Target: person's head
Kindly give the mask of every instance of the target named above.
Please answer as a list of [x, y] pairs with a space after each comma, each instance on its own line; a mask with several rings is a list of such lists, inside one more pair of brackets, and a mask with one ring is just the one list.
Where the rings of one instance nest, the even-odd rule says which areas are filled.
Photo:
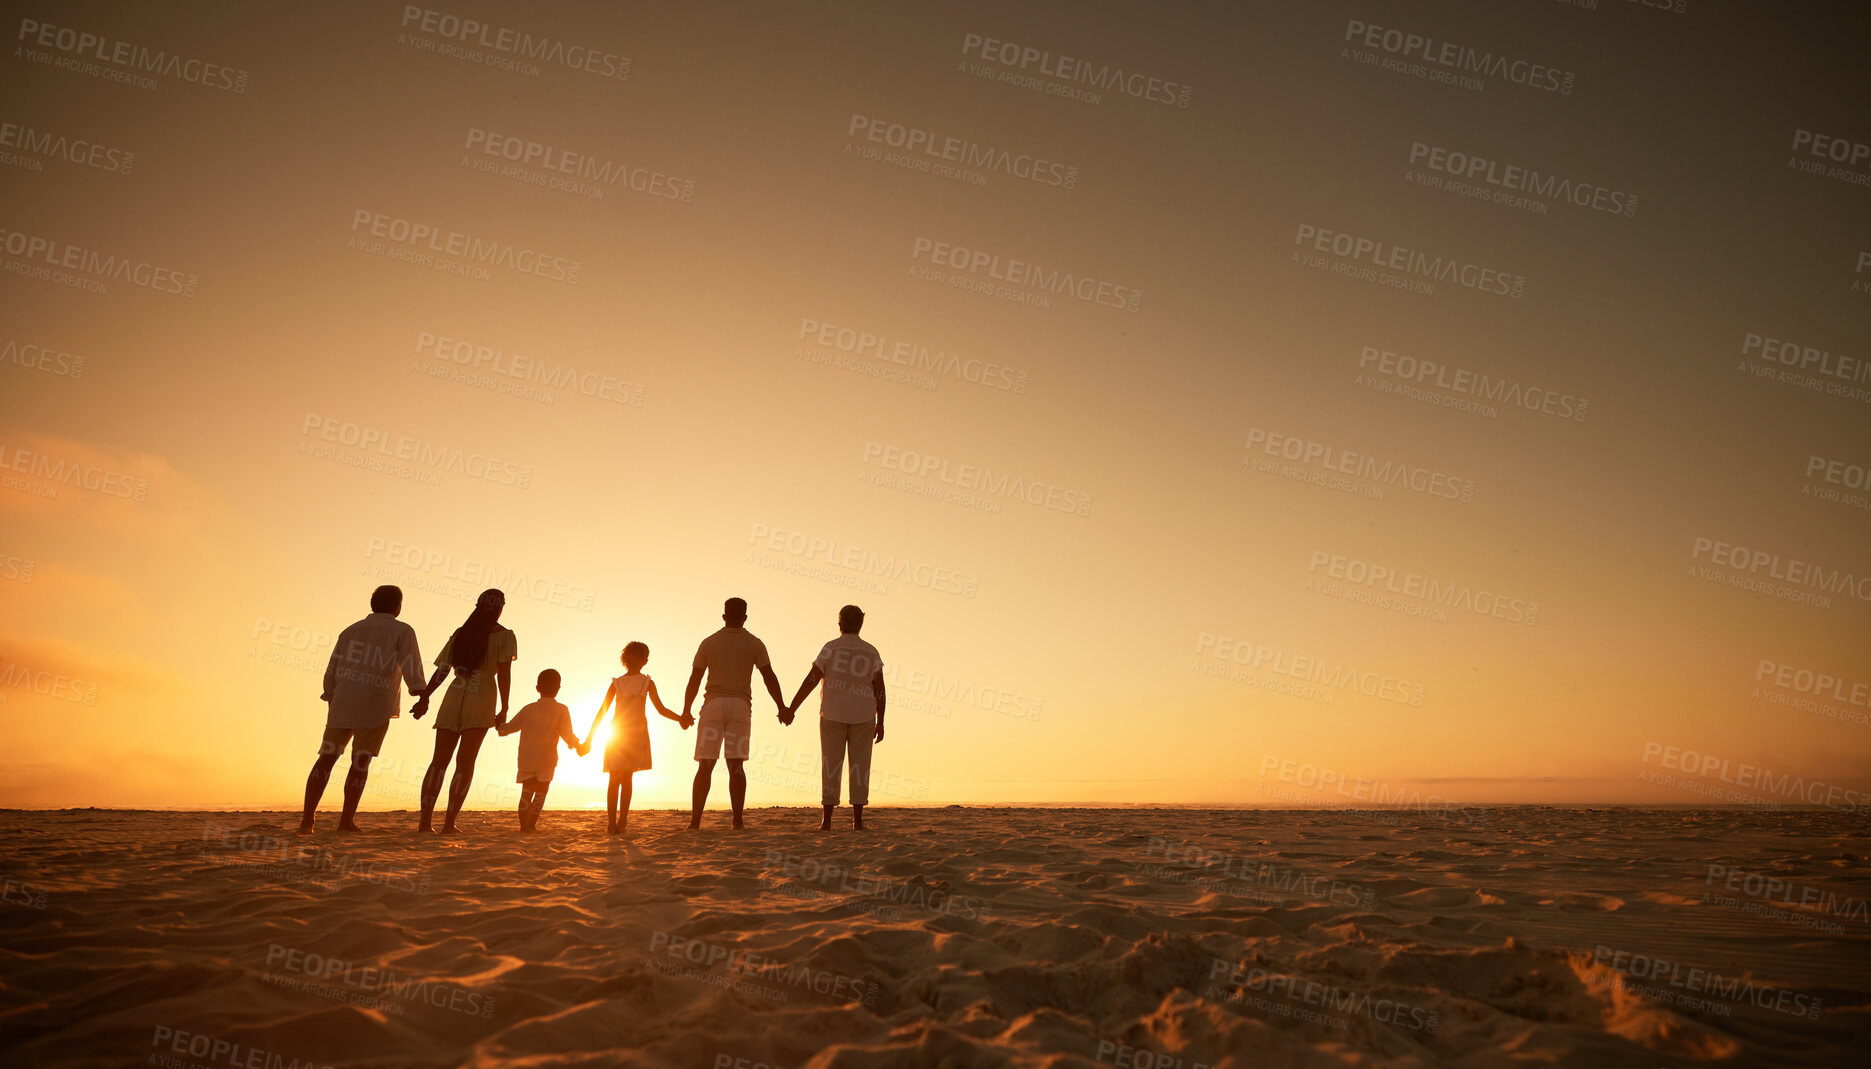
[[450, 641], [450, 667], [467, 672], [478, 670], [486, 656], [489, 638], [494, 630], [506, 600], [504, 592], [496, 588], [485, 590], [479, 597], [475, 607], [461, 627], [456, 630]]
[[859, 606], [849, 604], [842, 607], [839, 612], [839, 628], [841, 633], [854, 635], [859, 633], [863, 625], [865, 616], [863, 611]]
[[629, 669], [633, 671], [640, 670], [647, 662], [650, 651], [646, 644], [640, 641], [630, 641], [623, 649], [620, 656], [621, 662]]
[[559, 692], [561, 685], [561, 676], [557, 670], [548, 668], [540, 672], [537, 679], [537, 689], [542, 698], [552, 699]]
[[737, 597], [731, 597], [724, 602], [723, 620], [730, 627], [741, 627], [747, 619], [747, 604], [744, 599]]
[[403, 594], [399, 586], [391, 585], [382, 585], [374, 590], [369, 601], [373, 613], [386, 613], [393, 616], [398, 615], [402, 606]]

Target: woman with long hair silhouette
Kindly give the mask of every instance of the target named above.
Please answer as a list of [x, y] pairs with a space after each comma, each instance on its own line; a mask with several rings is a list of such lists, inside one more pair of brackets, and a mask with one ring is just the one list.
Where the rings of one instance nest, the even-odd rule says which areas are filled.
[[452, 635], [434, 662], [437, 669], [411, 713], [419, 720], [427, 709], [428, 696], [452, 670], [454, 676], [437, 713], [434, 755], [422, 783], [420, 831], [431, 832], [433, 812], [450, 759], [456, 760], [442, 834], [454, 834], [456, 820], [470, 790], [478, 752], [488, 730], [506, 717], [509, 701], [511, 663], [517, 658], [517, 639], [512, 631], [497, 624], [506, 600], [503, 591], [491, 588], [480, 595], [473, 611]]

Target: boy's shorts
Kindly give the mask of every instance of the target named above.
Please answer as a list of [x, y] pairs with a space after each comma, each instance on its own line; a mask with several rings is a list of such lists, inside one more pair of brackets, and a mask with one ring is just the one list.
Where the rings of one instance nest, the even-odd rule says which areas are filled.
[[347, 743], [351, 743], [354, 760], [358, 755], [374, 756], [379, 753], [386, 738], [389, 723], [387, 719], [381, 726], [367, 729], [355, 729], [327, 727], [324, 732], [319, 751], [321, 755], [336, 755], [342, 753]]
[[721, 696], [705, 701], [697, 721], [696, 760], [714, 760], [724, 755], [729, 760], [747, 760], [750, 750], [751, 726], [751, 705], [746, 699], [730, 696]]

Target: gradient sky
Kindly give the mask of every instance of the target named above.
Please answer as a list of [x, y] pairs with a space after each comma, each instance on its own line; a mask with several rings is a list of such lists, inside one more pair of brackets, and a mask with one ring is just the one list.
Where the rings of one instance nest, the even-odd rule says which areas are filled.
[[[114, 281], [103, 294], [30, 275], [16, 246], [0, 242], [0, 644], [1, 806], [294, 806], [323, 722], [318, 683], [331, 636], [365, 613], [372, 586], [396, 581], [429, 658], [485, 586], [520, 582], [502, 621], [519, 634], [514, 706], [552, 666], [582, 732], [627, 640], [649, 643], [649, 672], [672, 701], [725, 596], [745, 596], [789, 695], [848, 600], [898, 677], [872, 784], [878, 803], [1348, 803], [1300, 769], [1458, 802], [1705, 802], [1655, 772], [1773, 802], [1787, 798], [1664, 766], [1669, 748], [1871, 791], [1871, 602], [1846, 592], [1822, 607], [1727, 584], [1698, 538], [1871, 576], [1871, 402], [1750, 374], [1749, 333], [1871, 361], [1871, 158], [1830, 177], [1797, 168], [1796, 130], [1870, 144], [1865, 30], [1845, 3], [1787, 13], [1690, 0], [1682, 13], [1604, 0], [1593, 10], [1565, 4], [1323, 4], [1249, 15], [1225, 5], [958, 5], [890, 15], [866, 5], [521, 8], [346, 4], [293, 13], [231, 5], [9, 4], [0, 121], [32, 130], [40, 148], [0, 145], [0, 229], [199, 275], [193, 298]], [[1524, 276], [1519, 300], [1443, 282], [1424, 295], [1295, 263], [1302, 226], [1341, 232]], [[1406, 178], [1417, 142], [1638, 195], [1632, 217], [1551, 200], [1543, 213], [1430, 189]], [[1398, 397], [1359, 382], [1366, 346], [1588, 400], [1583, 420], [1500, 405], [1491, 416]], [[576, 285], [498, 267], [469, 279], [354, 248], [360, 210], [578, 261]], [[1040, 308], [916, 277], [923, 239], [1142, 291], [1135, 311], [1061, 297]], [[861, 157], [854, 114], [1078, 168], [1070, 189], [989, 171], [984, 185]], [[1569, 95], [1488, 79], [1475, 91], [1359, 62], [1353, 21], [1573, 73]], [[1532, 626], [1455, 609], [1440, 621], [1332, 597], [1318, 553], [1539, 603]], [[1109, 91], [1092, 103], [976, 76], [971, 34], [1191, 87], [1186, 107]], [[477, 170], [476, 129], [694, 183], [686, 202], [610, 185], [601, 200]], [[1466, 502], [1388, 485], [1379, 499], [1244, 464], [1262, 431], [1472, 482]], [[640, 405], [552, 389], [549, 402], [452, 380], [423, 335], [453, 338], [615, 379]], [[1002, 498], [998, 513], [881, 484], [890, 449], [1014, 475], [1090, 503], [1083, 515]], [[627, 79], [542, 62], [535, 74], [439, 54], [424, 9], [630, 60]], [[939, 376], [932, 390], [870, 374], [893, 365], [800, 339], [812, 320], [1003, 367], [1020, 392]], [[159, 75], [152, 90], [107, 79], [113, 65], [38, 44], [36, 22], [247, 72], [244, 93]], [[308, 419], [503, 461], [525, 487], [419, 465], [414, 479], [339, 462]], [[758, 698], [751, 804], [814, 804], [816, 736], [807, 720], [783, 730]], [[767, 546], [779, 530], [961, 576], [972, 597], [832, 566]], [[409, 809], [433, 733], [406, 717], [395, 722], [365, 806]], [[638, 776], [638, 805], [682, 804], [693, 737], [653, 719], [656, 770]], [[25, 453], [147, 487], [139, 501], [10, 469]], [[1296, 656], [1404, 691], [1415, 703], [1322, 686], [1282, 672]], [[477, 804], [511, 804], [513, 740], [483, 750]], [[1761, 662], [1842, 679], [1840, 694], [1800, 709]], [[554, 806], [600, 802], [597, 753], [565, 762]], [[104, 167], [48, 153], [46, 137], [103, 146]], [[1807, 474], [1814, 456], [1858, 467], [1857, 489]], [[1217, 657], [1222, 640], [1276, 653], [1258, 668]]]

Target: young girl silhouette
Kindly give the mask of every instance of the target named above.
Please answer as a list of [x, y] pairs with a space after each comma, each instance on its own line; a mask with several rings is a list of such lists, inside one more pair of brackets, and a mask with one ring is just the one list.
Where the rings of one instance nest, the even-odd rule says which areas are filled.
[[612, 729], [604, 753], [604, 769], [610, 776], [607, 792], [607, 834], [624, 834], [632, 795], [632, 778], [635, 772], [650, 769], [652, 764], [645, 700], [653, 702], [661, 716], [679, 723], [685, 730], [693, 724], [693, 718], [675, 713], [663, 704], [652, 679], [641, 672], [649, 657], [649, 648], [643, 642], [631, 641], [619, 656], [627, 672], [613, 680], [583, 745], [589, 746], [606, 712], [615, 705]]

